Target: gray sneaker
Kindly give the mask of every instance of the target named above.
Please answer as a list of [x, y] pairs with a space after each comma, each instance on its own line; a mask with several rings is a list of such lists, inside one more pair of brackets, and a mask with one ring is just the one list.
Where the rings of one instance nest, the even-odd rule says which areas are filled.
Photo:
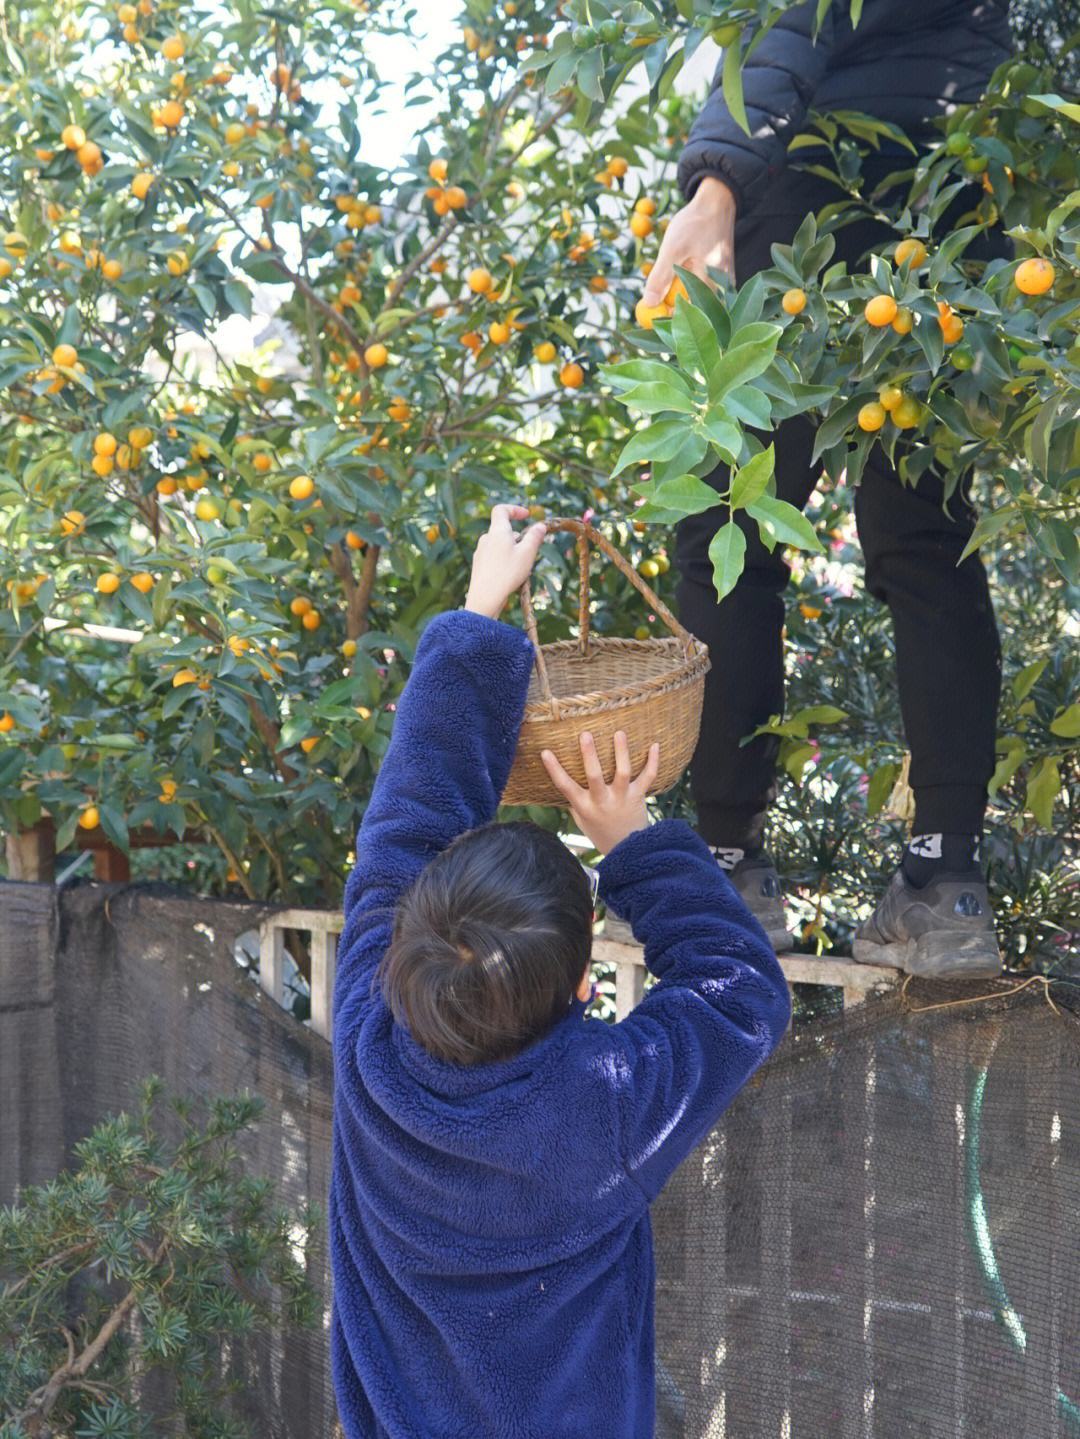
[[783, 953], [790, 950], [792, 941], [788, 932], [782, 886], [773, 862], [765, 856], [757, 858], [744, 858], [726, 871], [734, 886], [749, 909], [762, 926], [776, 953]]
[[1001, 961], [986, 884], [978, 870], [967, 874], [946, 874], [917, 889], [909, 885], [899, 868], [873, 914], [857, 929], [852, 955], [857, 962], [892, 966], [913, 975], [944, 979], [1000, 975]]

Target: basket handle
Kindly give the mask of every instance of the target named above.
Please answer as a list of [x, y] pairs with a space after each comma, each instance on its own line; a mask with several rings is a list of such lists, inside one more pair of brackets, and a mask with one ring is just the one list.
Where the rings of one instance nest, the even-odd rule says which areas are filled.
[[[595, 545], [629, 580], [689, 653], [695, 643], [694, 638], [612, 543], [591, 525], [573, 518], [555, 518], [545, 522], [548, 533], [567, 532], [576, 534], [580, 574], [578, 619], [579, 623], [579, 650], [584, 655], [588, 653], [590, 631], [589, 545]], [[519, 592], [526, 632], [534, 647], [537, 670], [544, 701], [554, 703], [540, 642], [531, 597], [530, 581], [526, 580]]]

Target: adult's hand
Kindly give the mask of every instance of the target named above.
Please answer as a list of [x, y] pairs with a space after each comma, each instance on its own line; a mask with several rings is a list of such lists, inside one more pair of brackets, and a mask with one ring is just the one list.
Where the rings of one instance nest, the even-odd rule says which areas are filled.
[[734, 229], [736, 206], [734, 194], [722, 181], [713, 176], [705, 176], [700, 182], [692, 200], [675, 215], [668, 226], [656, 260], [646, 282], [642, 298], [647, 306], [661, 306], [675, 276], [674, 267], [678, 265], [708, 282], [708, 268], [721, 270], [734, 280]]

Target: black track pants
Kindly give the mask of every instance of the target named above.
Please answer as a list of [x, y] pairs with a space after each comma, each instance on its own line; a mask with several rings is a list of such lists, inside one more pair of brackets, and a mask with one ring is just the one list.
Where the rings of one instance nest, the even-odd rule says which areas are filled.
[[[944, 510], [940, 482], [925, 476], [915, 488], [904, 485], [876, 446], [855, 495], [855, 517], [864, 557], [866, 590], [889, 607], [894, 627], [899, 693], [916, 803], [915, 832], [978, 833], [982, 828], [988, 781], [993, 771], [1000, 678], [1000, 648], [985, 572], [977, 555], [957, 564], [976, 519], [963, 485]], [[740, 749], [740, 740], [783, 709], [782, 629], [789, 572], [778, 547], [771, 555], [760, 542], [755, 522], [739, 518], [747, 538], [746, 569], [732, 593], [717, 604], [707, 547], [727, 512], [720, 509], [683, 520], [677, 528], [678, 605], [683, 623], [709, 646], [713, 666], [707, 679], [701, 737], [690, 771], [700, 834], [711, 844], [746, 847], [760, 843], [767, 806], [774, 796], [777, 741], [765, 736]], [[759, 208], [736, 225], [738, 283], [771, 264], [770, 244], [789, 243], [806, 214], [838, 198], [828, 181], [788, 171]], [[775, 431], [777, 496], [802, 509], [819, 478], [810, 463], [814, 426], [799, 416]], [[837, 234], [837, 256], [854, 268], [867, 250], [896, 237], [873, 222], [858, 221]], [[726, 473], [720, 470], [709, 480], [726, 488]]]

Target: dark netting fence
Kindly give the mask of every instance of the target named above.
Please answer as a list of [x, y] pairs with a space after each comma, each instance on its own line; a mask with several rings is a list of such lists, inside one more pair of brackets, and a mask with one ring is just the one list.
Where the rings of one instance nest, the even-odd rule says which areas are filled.
[[[919, 1009], [971, 997], [980, 987], [923, 986], [799, 1028], [654, 1205], [657, 1270], [658, 1439], [945, 1439], [1047, 1439], [1080, 1435], [1080, 1010], [1069, 986], [1033, 986], [986, 1002]], [[57, 1172], [72, 1144], [105, 1115], [131, 1103], [144, 1076], [161, 1073], [174, 1093], [258, 1092], [268, 1105], [251, 1145], [251, 1167], [274, 1179], [286, 1204], [323, 1201], [328, 1175], [331, 1069], [327, 1045], [267, 999], [233, 957], [237, 940], [267, 912], [260, 906], [190, 900], [153, 887], [50, 886], [0, 884], [0, 1201]], [[325, 1326], [235, 1345], [226, 1360], [244, 1388], [247, 1415], [260, 1439], [313, 1439], [334, 1429]], [[325, 1254], [313, 1257], [312, 1280], [326, 1293]]]

